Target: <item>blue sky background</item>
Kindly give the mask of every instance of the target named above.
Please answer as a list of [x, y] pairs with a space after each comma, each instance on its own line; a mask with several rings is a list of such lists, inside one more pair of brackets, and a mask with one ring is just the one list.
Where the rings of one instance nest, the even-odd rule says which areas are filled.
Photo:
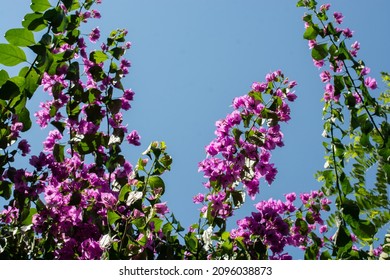
[[[140, 148], [129, 147], [126, 153], [133, 164], [153, 140], [164, 140], [173, 159], [172, 171], [163, 177], [167, 186], [166, 199], [170, 208], [185, 227], [198, 221], [198, 206], [192, 203], [192, 196], [204, 191], [202, 175], [197, 172], [197, 163], [205, 158], [204, 148], [214, 137], [215, 121], [225, 117], [230, 111], [233, 98], [247, 93], [253, 81], [262, 81], [268, 72], [280, 69], [292, 80], [296, 80], [299, 85], [296, 89], [297, 99], [292, 106], [292, 119], [282, 129], [285, 135], [285, 147], [272, 152], [272, 160], [280, 171], [272, 187], [262, 182], [260, 194], [254, 202], [247, 198], [247, 205], [237, 212], [236, 219], [249, 214], [257, 200], [271, 198], [283, 198], [284, 193], [308, 191], [321, 187], [314, 177], [314, 173], [323, 167], [322, 106], [323, 85], [318, 76], [320, 72], [313, 66], [306, 40], [302, 36], [304, 30], [302, 19], [305, 10], [296, 6], [296, 1], [286, 0], [272, 1], [240, 0], [153, 0], [145, 1], [123, 0], [103, 0], [103, 4], [96, 7], [102, 14], [102, 20], [91, 20], [87, 28], [100, 27], [103, 39], [115, 28], [125, 28], [129, 31], [127, 39], [133, 44], [127, 56], [132, 62], [130, 73], [124, 82], [125, 87], [133, 89], [136, 93], [132, 108], [126, 115], [125, 122], [129, 124], [129, 130], [137, 129], [142, 137]], [[332, 3], [332, 11], [341, 11], [345, 16], [343, 26], [355, 31], [354, 37], [347, 46], [358, 40], [361, 44], [359, 55], [371, 69], [371, 75], [380, 81], [380, 71], [390, 71], [389, 54], [390, 47], [389, 32], [390, 21], [388, 15], [390, 2], [385, 0], [367, 1], [360, 0], [350, 1], [343, 0]], [[10, 28], [21, 27], [21, 21], [29, 9], [29, 0], [23, 1], [2, 1], [0, 12], [0, 33], [4, 34]], [[29, 133], [34, 151], [40, 152], [45, 135], [36, 126]], [[39, 90], [34, 98], [34, 107], [47, 97]], [[385, 88], [381, 82], [376, 94]]]

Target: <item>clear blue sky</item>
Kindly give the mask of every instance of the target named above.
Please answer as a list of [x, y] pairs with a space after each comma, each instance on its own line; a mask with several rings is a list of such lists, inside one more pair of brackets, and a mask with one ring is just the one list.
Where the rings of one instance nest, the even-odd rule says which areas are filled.
[[[186, 227], [198, 220], [197, 206], [192, 204], [192, 196], [200, 192], [204, 192], [202, 175], [197, 172], [197, 163], [205, 157], [204, 147], [214, 138], [214, 123], [231, 111], [230, 105], [234, 97], [247, 93], [253, 81], [262, 81], [269, 71], [280, 69], [290, 78], [299, 82], [296, 91], [298, 98], [292, 106], [292, 120], [282, 128], [285, 135], [285, 147], [274, 151], [272, 158], [280, 172], [271, 188], [265, 182], [261, 187], [261, 195], [256, 199], [281, 198], [284, 193], [308, 191], [321, 187], [314, 178], [314, 173], [323, 167], [322, 106], [323, 85], [318, 76], [320, 72], [313, 66], [307, 43], [302, 37], [304, 29], [302, 19], [304, 9], [295, 7], [296, 1], [289, 0], [269, 1], [245, 0], [153, 0], [145, 1], [123, 0], [103, 0], [103, 4], [96, 7], [102, 14], [102, 20], [91, 21], [89, 27], [99, 26], [103, 38], [114, 28], [128, 28], [128, 38], [134, 45], [127, 55], [133, 65], [124, 85], [134, 90], [136, 94], [133, 107], [126, 116], [125, 122], [129, 124], [129, 129], [138, 129], [142, 138], [142, 146], [138, 148], [130, 147], [126, 153], [134, 164], [142, 151], [154, 140], [164, 140], [174, 161], [171, 172], [163, 177], [167, 185], [166, 199], [170, 208]], [[332, 11], [342, 11], [345, 17], [343, 25], [355, 31], [351, 44], [357, 39], [361, 44], [360, 56], [372, 70], [371, 74], [379, 81], [379, 71], [390, 71], [388, 28], [390, 24], [389, 13], [390, 1], [381, 0], [368, 2], [363, 0], [345, 1], [332, 2]], [[20, 27], [23, 16], [29, 11], [28, 0], [22, 1], [3, 1], [0, 12], [0, 34], [11, 28]], [[38, 141], [43, 133], [36, 128], [32, 133], [36, 140], [31, 140], [35, 151], [40, 151], [42, 144]], [[243, 211], [237, 212], [237, 218], [250, 213], [255, 202], [248, 199]], [[37, 92], [36, 104], [46, 98], [42, 92]], [[385, 87], [379, 82], [380, 89], [377, 93]]]

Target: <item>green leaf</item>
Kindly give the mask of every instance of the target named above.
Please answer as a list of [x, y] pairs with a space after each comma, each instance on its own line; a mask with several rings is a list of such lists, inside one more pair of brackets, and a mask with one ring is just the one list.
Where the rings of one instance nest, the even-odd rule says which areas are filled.
[[2, 180], [0, 182], [0, 196], [6, 199], [7, 200], [11, 197], [12, 191], [12, 183], [8, 181]]
[[10, 44], [0, 44], [0, 64], [2, 64], [6, 66], [14, 66], [20, 63], [25, 62], [27, 61], [26, 56], [23, 50], [16, 46], [14, 46]]
[[167, 223], [162, 227], [162, 231], [165, 236], [169, 236], [173, 230], [173, 227], [171, 223]]
[[33, 214], [34, 216], [37, 212], [38, 211], [34, 208], [30, 208], [28, 216], [22, 221], [22, 224], [27, 226], [28, 225], [32, 224], [32, 220]]
[[116, 58], [117, 60], [121, 59], [119, 58], [124, 55], [125, 51], [126, 50], [121, 47], [116, 47], [112, 49], [111, 48], [110, 52], [114, 58]]
[[314, 220], [313, 213], [309, 211], [306, 213], [306, 217], [305, 218], [308, 224], [314, 224], [315, 222], [315, 218]]
[[163, 194], [165, 189], [165, 184], [163, 180], [158, 176], [151, 176], [148, 181], [148, 183], [152, 189], [155, 189], [160, 188], [164, 191], [160, 194]]
[[377, 230], [374, 224], [367, 220], [360, 220], [358, 224], [358, 227], [354, 232], [358, 237], [363, 238], [373, 238], [377, 231]]
[[117, 220], [121, 219], [121, 216], [116, 213], [116, 212], [112, 210], [108, 210], [107, 212], [107, 216], [109, 225], [110, 225], [114, 224]]
[[30, 8], [35, 12], [43, 12], [52, 7], [49, 1], [50, 0], [32, 0], [31, 3]]
[[312, 50], [312, 58], [318, 61], [325, 59], [328, 55], [328, 50], [326, 42], [325, 44], [319, 44], [314, 46]]
[[24, 132], [30, 129], [32, 125], [32, 120], [31, 122], [30, 114], [28, 109], [24, 107], [18, 114], [18, 117], [19, 121], [23, 123], [23, 127], [22, 132]]
[[23, 67], [19, 73], [19, 76], [25, 78], [24, 88], [26, 96], [30, 99], [38, 88], [40, 84], [39, 80], [41, 76], [37, 71], [35, 68]]
[[[70, 0], [62, 0], [62, 2], [65, 6], [68, 9], [66, 10], [71, 10], [74, 5], [77, 4], [78, 4], [77, 6], [79, 6], [79, 1], [78, 3], [78, 1]], [[75, 2], [77, 3], [74, 3]]]
[[63, 162], [64, 160], [64, 153], [65, 145], [55, 144], [54, 146], [53, 155], [56, 161], [59, 162]]
[[0, 70], [0, 88], [3, 84], [7, 83], [6, 82], [9, 78], [8, 72], [4, 70]]
[[97, 65], [96, 65], [89, 68], [89, 72], [92, 76], [94, 80], [94, 81], [98, 82], [103, 80], [106, 76], [106, 75], [101, 67]]
[[17, 76], [10, 79], [5, 82], [0, 89], [0, 98], [3, 100], [9, 100], [21, 94], [24, 90], [25, 79]]
[[358, 205], [355, 201], [347, 199], [345, 199], [342, 204], [343, 212], [344, 215], [348, 215], [354, 220], [358, 221], [359, 219], [359, 217], [360, 209]]
[[48, 24], [47, 24], [43, 18], [43, 14], [41, 13], [29, 13], [31, 14], [26, 14], [23, 21], [22, 22], [22, 26], [29, 30], [37, 32], [42, 30], [46, 28]]
[[79, 68], [79, 64], [76, 60], [75, 62], [73, 62], [69, 65], [65, 79], [73, 81], [78, 81], [80, 77]]
[[160, 230], [163, 223], [163, 221], [159, 218], [155, 217], [151, 219], [150, 222], [150, 223], [153, 222], [154, 226], [154, 227], [153, 231], [157, 233]]
[[313, 25], [309, 26], [305, 31], [303, 36], [304, 38], [304, 39], [308, 40], [312, 40], [316, 39], [316, 38], [318, 34], [318, 26], [317, 28]]
[[190, 233], [186, 235], [184, 239], [187, 247], [190, 252], [197, 252], [198, 244], [198, 240], [195, 235], [195, 233]]
[[172, 162], [173, 162], [172, 157], [167, 154], [164, 154], [164, 156], [162, 156], [159, 160], [160, 163], [164, 166], [166, 170], [170, 170]]
[[65, 122], [53, 121], [51, 123], [54, 127], [58, 129], [58, 130], [63, 136], [63, 133], [66, 127], [66, 123]]
[[301, 235], [306, 235], [308, 231], [308, 226], [306, 222], [302, 219], [298, 218], [295, 223], [295, 226], [298, 228]]
[[344, 82], [343, 76], [338, 75], [334, 75], [335, 94], [335, 95], [339, 95], [344, 88], [345, 87]]
[[35, 43], [35, 41], [34, 36], [32, 32], [24, 28], [15, 28], [7, 31], [4, 36], [7, 41], [11, 44], [15, 46], [25, 47], [36, 44]]
[[46, 11], [43, 16], [44, 19], [50, 22], [51, 26], [56, 28], [59, 27], [60, 27], [64, 20], [65, 16], [64, 11], [59, 7], [58, 7]]
[[126, 202], [126, 194], [127, 194], [131, 191], [131, 187], [130, 186], [126, 184], [126, 185], [122, 187], [119, 194], [118, 199], [121, 202]]
[[103, 62], [107, 60], [108, 58], [108, 56], [102, 51], [94, 51], [90, 53], [90, 60], [93, 62], [98, 64]]
[[342, 188], [342, 191], [344, 195], [350, 194], [353, 190], [353, 189], [350, 183], [348, 178], [343, 171], [340, 176], [340, 180]]
[[322, 252], [320, 256], [320, 260], [328, 260], [332, 259], [332, 257], [330, 253], [328, 252], [330, 251], [326, 251]]
[[338, 228], [338, 229], [336, 233], [335, 232], [334, 240], [337, 247], [343, 248], [345, 249], [341, 251], [347, 251], [351, 246], [352, 248], [352, 239], [347, 229], [342, 225]]

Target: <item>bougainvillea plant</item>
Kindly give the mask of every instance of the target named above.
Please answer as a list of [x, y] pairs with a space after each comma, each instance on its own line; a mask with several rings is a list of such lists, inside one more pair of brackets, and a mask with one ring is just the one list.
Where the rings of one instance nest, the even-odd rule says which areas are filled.
[[[122, 81], [129, 73], [131, 62], [124, 57], [132, 44], [126, 40], [127, 30], [114, 30], [103, 41], [98, 27], [86, 33], [81, 31], [84, 23], [101, 19], [101, 14], [96, 8], [100, 0], [60, 0], [53, 4], [48, 0], [31, 0], [31, 13], [26, 14], [21, 27], [8, 30], [5, 35], [7, 42], [0, 44], [0, 64], [12, 67], [28, 61], [25, 51], [31, 52], [35, 59], [11, 78], [6, 70], [0, 70], [0, 195], [7, 202], [0, 214], [0, 259], [292, 259], [287, 249], [292, 246], [303, 249], [305, 259], [389, 259], [390, 235], [378, 240], [378, 234], [390, 220], [388, 186], [390, 179], [390, 154], [388, 114], [389, 91], [377, 94], [377, 81], [370, 75], [370, 69], [358, 56], [361, 44], [353, 39], [353, 31], [342, 26], [344, 18], [341, 12], [330, 12], [330, 3], [317, 7], [316, 1], [298, 1], [297, 6], [306, 8], [303, 37], [307, 40], [315, 66], [321, 69], [320, 79], [324, 84], [323, 102], [325, 167], [315, 175], [323, 184], [321, 189], [299, 194], [287, 193], [284, 200], [258, 200], [251, 214], [236, 221], [236, 226], [228, 229], [226, 221], [234, 219], [234, 212], [245, 203], [245, 198], [257, 199], [262, 184], [271, 185], [277, 175], [277, 168], [271, 159], [272, 150], [283, 146], [282, 124], [290, 120], [290, 103], [297, 98], [295, 91], [297, 83], [288, 79], [280, 69], [266, 74], [264, 80], [253, 83], [248, 94], [235, 98], [232, 105], [233, 111], [224, 118], [216, 122], [215, 138], [205, 147], [206, 157], [198, 165], [205, 178], [203, 191], [193, 197], [193, 202], [200, 205], [200, 213], [188, 230], [184, 229], [164, 201], [165, 184], [161, 176], [171, 169], [172, 159], [164, 142], [152, 142], [137, 162], [130, 163], [121, 152], [125, 145], [141, 146], [141, 136], [126, 124], [123, 113], [132, 107], [135, 92], [124, 87]], [[31, 154], [30, 144], [23, 134], [31, 128], [33, 121], [49, 131], [40, 154]], [[44, 92], [47, 98], [32, 115], [29, 110], [31, 99], [38, 90]], [[367, 187], [365, 169], [376, 168], [376, 181], [373, 187]], [[29, 168], [20, 168], [17, 163], [20, 157], [28, 157]], [[390, 76], [383, 72], [383, 78], [389, 87]]]

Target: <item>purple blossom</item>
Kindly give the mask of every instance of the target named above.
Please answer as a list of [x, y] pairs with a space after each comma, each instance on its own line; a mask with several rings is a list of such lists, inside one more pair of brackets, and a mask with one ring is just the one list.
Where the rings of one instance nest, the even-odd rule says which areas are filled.
[[92, 17], [98, 19], [102, 18], [101, 17], [101, 16], [100, 12], [96, 10], [92, 10], [91, 13]]
[[324, 60], [317, 60], [313, 59], [313, 64], [318, 68], [320, 68], [324, 66]]
[[95, 27], [97, 28], [92, 29], [91, 33], [89, 35], [89, 39], [92, 43], [96, 43], [99, 40], [100, 36], [100, 32], [99, 27]]
[[81, 243], [81, 255], [80, 259], [85, 260], [95, 260], [100, 259], [103, 252], [102, 248], [100, 247], [99, 242], [89, 238]]
[[165, 215], [165, 214], [169, 213], [169, 210], [166, 204], [166, 202], [162, 203], [158, 203], [154, 204], [154, 208], [156, 212], [157, 213], [161, 215]]
[[131, 67], [131, 62], [129, 60], [123, 59], [122, 59], [120, 63], [120, 69], [122, 70], [123, 74], [127, 74], [129, 73], [128, 68]]
[[124, 91], [123, 98], [129, 101], [132, 101], [134, 97], [135, 93], [130, 89], [127, 89]]
[[353, 37], [353, 31], [352, 31], [348, 28], [347, 28], [343, 30], [343, 33], [345, 37], [349, 38]]
[[18, 145], [18, 149], [21, 150], [22, 154], [22, 156], [25, 156], [30, 153], [30, 147], [32, 147], [28, 144], [27, 140], [24, 139], [20, 141]]
[[363, 103], [362, 102], [362, 100], [360, 95], [356, 92], [354, 93], [353, 94], [353, 95], [355, 99], [357, 104]]
[[371, 69], [368, 67], [363, 67], [363, 68], [360, 73], [361, 76], [364, 76], [370, 73]]
[[20, 132], [23, 128], [23, 123], [19, 122], [13, 122], [13, 123], [10, 128], [11, 134], [11, 138], [13, 138], [14, 139], [19, 137], [19, 134]]
[[256, 92], [264, 92], [267, 87], [267, 84], [265, 83], [254, 82], [252, 85], [252, 90]]
[[352, 48], [356, 50], [360, 50], [360, 43], [357, 41], [356, 41], [351, 45], [351, 49]]
[[308, 43], [309, 49], [313, 49], [317, 44], [316, 40], [308, 40]]
[[294, 202], [296, 199], [296, 193], [290, 193], [285, 195], [287, 201], [292, 202]]
[[342, 14], [343, 13], [337, 12], [336, 11], [333, 15], [335, 20], [338, 24], [341, 24], [343, 22], [343, 18], [344, 18]]
[[204, 202], [204, 198], [205, 198], [203, 194], [199, 193], [199, 194], [193, 197], [193, 201], [195, 204], [199, 204]]
[[126, 137], [127, 141], [131, 144], [136, 146], [140, 146], [141, 145], [140, 140], [141, 138], [136, 130], [134, 130], [131, 132]]
[[329, 9], [331, 5], [329, 4], [324, 4], [320, 6], [320, 10], [323, 12], [329, 10]]
[[327, 232], [328, 230], [328, 229], [327, 225], [322, 225], [319, 230], [319, 231], [321, 234]]
[[49, 135], [43, 143], [44, 147], [44, 151], [47, 152], [51, 152], [54, 147], [55, 143], [56, 145], [57, 140], [61, 140], [62, 138], [62, 137], [61, 133], [57, 130], [53, 130], [49, 132]]
[[1, 212], [0, 213], [0, 221], [3, 221], [4, 223], [9, 224], [17, 220], [17, 219], [19, 215], [19, 210], [17, 207], [11, 206], [7, 206], [7, 208]]
[[367, 77], [365, 80], [365, 85], [369, 88], [373, 90], [375, 90], [377, 87], [377, 83], [375, 79], [376, 78]]
[[329, 82], [331, 78], [331, 76], [330, 72], [325, 70], [326, 71], [321, 72], [320, 77], [322, 82], [325, 83]]

